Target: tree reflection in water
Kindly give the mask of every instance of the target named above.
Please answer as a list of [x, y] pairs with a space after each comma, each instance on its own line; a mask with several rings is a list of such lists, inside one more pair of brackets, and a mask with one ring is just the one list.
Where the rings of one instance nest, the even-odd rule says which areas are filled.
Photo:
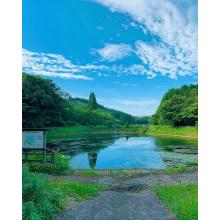
[[88, 158], [89, 164], [91, 169], [94, 169], [96, 165], [97, 157], [98, 154], [94, 152], [89, 152], [88, 154]]

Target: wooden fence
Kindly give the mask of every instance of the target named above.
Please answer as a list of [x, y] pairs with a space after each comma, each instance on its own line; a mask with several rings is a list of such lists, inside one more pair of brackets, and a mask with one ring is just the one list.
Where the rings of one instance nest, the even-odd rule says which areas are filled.
[[[22, 160], [25, 162], [38, 162], [49, 163], [47, 162], [51, 163], [55, 163], [55, 161], [56, 151], [54, 150], [36, 149], [38, 150], [34, 149], [36, 150], [28, 149], [23, 149], [22, 152]], [[37, 157], [36, 159], [32, 157], [33, 158], [29, 158], [30, 155], [36, 155]], [[40, 155], [42, 158], [43, 159], [39, 159]], [[23, 157], [24, 155], [24, 159]]]

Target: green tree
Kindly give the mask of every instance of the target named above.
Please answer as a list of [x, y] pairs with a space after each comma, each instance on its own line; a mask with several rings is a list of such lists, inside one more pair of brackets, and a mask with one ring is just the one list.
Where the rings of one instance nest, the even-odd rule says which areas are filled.
[[31, 128], [36, 127], [55, 126], [59, 126], [64, 124], [64, 116], [66, 112], [65, 106], [64, 104], [64, 100], [61, 96], [61, 91], [51, 80], [42, 78], [38, 76], [30, 75], [24, 73], [22, 80], [23, 87], [22, 88], [22, 115], [23, 113], [22, 121], [23, 127], [29, 127]]
[[165, 124], [177, 126], [196, 125], [198, 121], [198, 87], [197, 85], [193, 85], [187, 86], [185, 85], [178, 89], [170, 89], [164, 96], [156, 112], [151, 118], [151, 122], [154, 124]]
[[89, 97], [88, 108], [89, 110], [93, 110], [97, 109], [98, 105], [96, 100], [95, 93], [93, 92], [91, 92]]
[[64, 92], [51, 81], [51, 80], [43, 78], [39, 76], [31, 75], [23, 73], [22, 80], [23, 87], [22, 88], [22, 104], [23, 118], [22, 122], [24, 128], [50, 127], [54, 126], [77, 125], [103, 125], [111, 127], [113, 125], [117, 125], [121, 124], [125, 125], [136, 124], [145, 124], [146, 120], [145, 118], [135, 117], [126, 113], [116, 110], [107, 108], [101, 105], [97, 104], [96, 98], [93, 92], [90, 95], [89, 100], [85, 99], [77, 98], [73, 98], [68, 94]]

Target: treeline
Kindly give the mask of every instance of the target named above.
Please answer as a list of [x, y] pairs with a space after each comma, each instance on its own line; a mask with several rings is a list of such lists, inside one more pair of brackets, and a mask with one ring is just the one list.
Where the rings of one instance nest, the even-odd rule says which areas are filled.
[[[133, 116], [129, 114], [113, 109], [108, 108], [103, 106], [104, 105], [97, 104], [97, 106], [96, 108], [100, 110], [104, 113], [110, 114], [113, 118], [114, 118], [115, 122], [119, 122], [121, 124], [147, 124], [149, 120], [149, 117], [147, 116]], [[71, 98], [70, 96], [69, 100], [72, 102], [70, 103], [76, 106], [84, 109], [88, 107], [86, 106], [92, 105], [88, 103], [91, 102], [92, 93], [91, 92], [89, 100], [85, 99], [79, 98]], [[96, 104], [94, 105], [96, 106]]]
[[97, 103], [96, 98], [94, 93], [91, 93], [88, 100], [79, 98], [72, 98], [69, 94], [65, 93], [50, 80], [37, 76], [27, 74], [23, 72], [22, 82], [23, 86], [22, 91], [22, 114], [23, 112], [22, 123], [24, 128], [49, 127], [56, 126], [79, 125], [105, 125], [111, 127], [119, 125], [124, 125], [128, 126], [131, 124], [144, 124], [148, 123], [148, 117], [136, 117], [126, 113], [119, 111], [107, 108]]
[[151, 123], [158, 125], [159, 124], [163, 125], [184, 126], [193, 126], [197, 125], [198, 121], [198, 85], [193, 85], [187, 86], [185, 85], [178, 89], [170, 89], [164, 96], [156, 112], [151, 118]]

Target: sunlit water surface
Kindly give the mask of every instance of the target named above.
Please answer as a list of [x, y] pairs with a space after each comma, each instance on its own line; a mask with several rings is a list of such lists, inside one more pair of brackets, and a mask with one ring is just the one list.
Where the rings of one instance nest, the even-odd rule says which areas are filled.
[[196, 144], [191, 141], [182, 139], [172, 138], [163, 138], [148, 136], [117, 135], [96, 135], [94, 134], [77, 141], [65, 141], [57, 143], [62, 151], [70, 156], [70, 167], [77, 169], [87, 168], [104, 169], [128, 169], [141, 168], [162, 169], [169, 165], [192, 164], [197, 164], [197, 149]]

